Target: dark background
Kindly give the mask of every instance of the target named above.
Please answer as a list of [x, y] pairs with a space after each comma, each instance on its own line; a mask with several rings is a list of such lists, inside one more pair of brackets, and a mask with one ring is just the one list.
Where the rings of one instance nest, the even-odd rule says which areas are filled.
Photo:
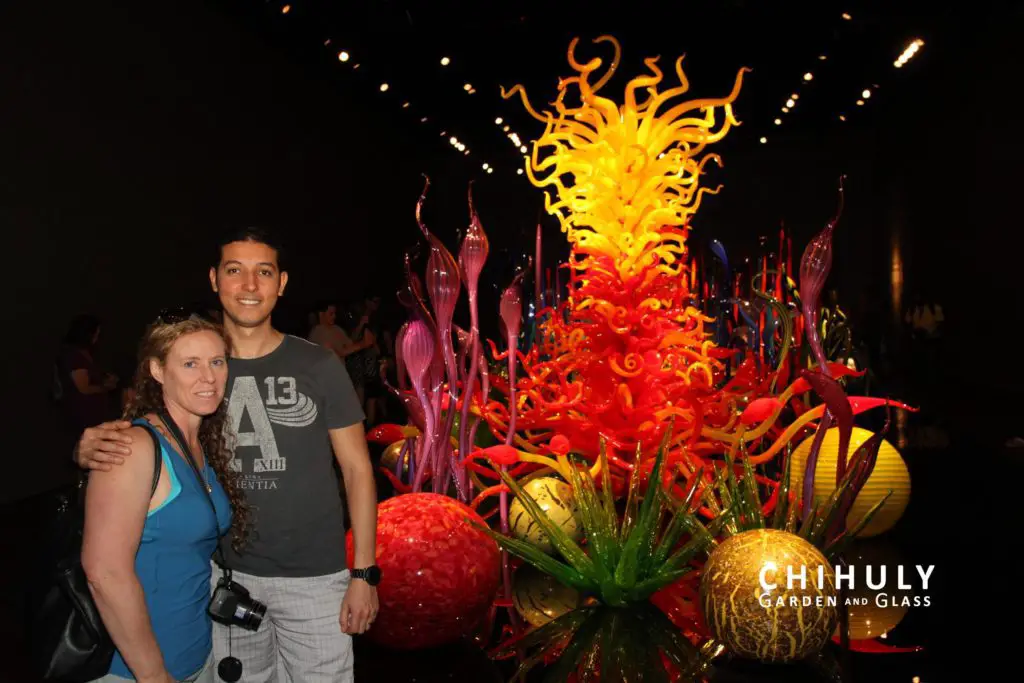
[[[848, 28], [834, 9], [724, 2], [706, 25], [693, 2], [663, 5], [664, 22], [651, 10], [582, 10], [531, 3], [494, 12], [452, 4], [368, 3], [352, 10], [341, 3], [299, 3], [284, 17], [279, 3], [241, 2], [9, 2], [0, 8], [0, 222], [7, 237], [4, 375], [12, 387], [4, 427], [21, 446], [10, 452], [0, 500], [15, 499], [53, 486], [66, 455], [53, 449], [48, 395], [52, 355], [71, 315], [90, 310], [104, 318], [103, 357], [123, 376], [130, 374], [135, 341], [144, 323], [164, 306], [208, 298], [209, 237], [225, 225], [259, 223], [286, 231], [291, 280], [277, 320], [287, 330], [303, 332], [308, 304], [320, 296], [392, 295], [400, 282], [402, 253], [418, 236], [413, 210], [426, 172], [432, 179], [426, 221], [451, 247], [467, 221], [466, 184], [474, 178], [477, 206], [495, 249], [483, 279], [493, 296], [531, 245], [542, 195], [514, 172], [519, 156], [492, 121], [503, 115], [527, 141], [540, 130], [515, 101], [502, 102], [497, 89], [524, 80], [538, 108], [553, 95], [555, 78], [568, 72], [563, 53], [572, 35], [581, 35], [580, 55], [596, 54], [589, 38], [610, 31], [624, 43], [622, 74], [636, 75], [643, 55], [660, 54], [667, 73], [676, 54], [686, 52], [694, 97], [727, 93], [738, 66], [753, 65], [736, 111], [743, 122], [720, 147], [725, 163], [707, 182], [725, 187], [698, 212], [692, 247], [700, 252], [713, 236], [723, 240], [734, 258], [754, 252], [758, 235], [776, 236], [781, 220], [794, 232], [794, 257], [834, 213], [838, 176], [847, 174], [846, 208], [838, 227], [832, 284], [848, 307], [877, 322], [894, 320], [890, 277], [893, 245], [898, 245], [904, 266], [903, 304], [919, 292], [943, 304], [948, 320], [950, 391], [964, 396], [965, 429], [1009, 436], [1020, 405], [1021, 364], [1013, 362], [1019, 304], [1019, 104], [1021, 9], [1011, 4], [860, 3]], [[797, 110], [780, 129], [769, 124], [804, 69], [821, 67]], [[365, 51], [361, 75], [338, 63], [314, 35], [319, 32]], [[890, 64], [904, 43], [916, 34], [926, 37], [925, 49], [899, 74]], [[435, 130], [444, 124], [475, 148], [469, 158], [455, 152]], [[397, 105], [404, 87], [432, 118], [428, 125]], [[543, 223], [549, 254], [563, 246], [555, 223], [547, 216]], [[877, 81], [879, 88], [867, 107], [849, 106], [861, 88]], [[441, 72], [436, 55], [450, 53], [461, 72]], [[390, 73], [393, 98], [377, 92], [376, 81]], [[468, 97], [457, 83], [470, 78], [479, 92]], [[483, 174], [480, 159], [489, 159], [499, 172]], [[627, 76], [619, 76], [607, 88], [618, 93]], [[826, 49], [829, 63], [813, 59]]]
[[[936, 564], [936, 609], [912, 611], [897, 639], [928, 646], [929, 655], [871, 661], [865, 680], [884, 680], [877, 671], [889, 667], [893, 680], [977, 680], [982, 667], [1013, 667], [995, 646], [1013, 632], [983, 616], [1018, 598], [1007, 568], [1019, 518], [1014, 499], [1022, 458], [999, 445], [1020, 432], [1022, 369], [1017, 359], [1020, 301], [1021, 38], [1024, 21], [1020, 3], [861, 2], [857, 3], [637, 3], [581, 8], [579, 3], [296, 2], [286, 16], [277, 2], [189, 0], [138, 3], [26, 1], [0, 3], [0, 225], [6, 238], [3, 307], [6, 448], [0, 502], [16, 501], [57, 486], [71, 475], [67, 452], [58, 446], [48, 397], [52, 358], [70, 317], [86, 310], [105, 319], [101, 356], [125, 378], [130, 374], [135, 343], [144, 325], [163, 306], [209, 299], [210, 238], [225, 225], [267, 224], [286, 233], [291, 281], [275, 320], [284, 330], [304, 333], [306, 309], [318, 297], [352, 298], [378, 292], [389, 302], [401, 281], [402, 252], [419, 238], [413, 212], [425, 172], [432, 180], [425, 220], [452, 247], [467, 222], [466, 185], [474, 180], [476, 204], [492, 242], [481, 317], [494, 335], [495, 295], [529, 251], [543, 197], [513, 170], [522, 160], [492, 120], [501, 115], [527, 141], [541, 130], [516, 101], [502, 102], [497, 88], [523, 81], [537, 107], [552, 98], [570, 38], [581, 36], [580, 57], [606, 53], [588, 40], [611, 32], [623, 42], [623, 67], [607, 88], [615, 97], [646, 56], [660, 54], [664, 70], [684, 51], [694, 97], [725, 94], [739, 66], [752, 66], [735, 111], [742, 122], [717, 149], [726, 163], [706, 180], [725, 187], [697, 215], [690, 247], [702, 254], [711, 238], [723, 240], [734, 262], [756, 254], [759, 236], [774, 244], [781, 221], [794, 233], [794, 258], [835, 211], [837, 179], [846, 174], [846, 207], [837, 229], [832, 282], [863, 334], [894, 348], [891, 391], [921, 404], [953, 439], [948, 450], [904, 450], [914, 484], [912, 503], [896, 532], [910, 563]], [[914, 382], [897, 320], [918, 294], [943, 305], [947, 319], [945, 348], [926, 388]], [[26, 544], [34, 532], [16, 516], [37, 509], [29, 504], [5, 516], [4, 542]], [[543, 218], [548, 266], [564, 248], [554, 220]], [[927, 44], [904, 70], [894, 70], [891, 61], [917, 35]], [[789, 92], [800, 89], [801, 103], [780, 128], [771, 125]], [[468, 142], [472, 154], [456, 154], [440, 129]], [[865, 107], [851, 105], [861, 89], [879, 86]], [[339, 48], [351, 49], [356, 71], [333, 58]], [[894, 250], [902, 263], [903, 288], [893, 287]], [[955, 664], [974, 666], [973, 674], [951, 674]], [[437, 64], [443, 54], [454, 59], [446, 71]], [[3, 581], [15, 596], [19, 583]]]

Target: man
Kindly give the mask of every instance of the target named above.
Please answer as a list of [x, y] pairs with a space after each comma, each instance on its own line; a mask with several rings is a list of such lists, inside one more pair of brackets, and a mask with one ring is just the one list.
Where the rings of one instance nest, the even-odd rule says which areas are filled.
[[[289, 279], [280, 266], [280, 250], [268, 236], [250, 228], [221, 240], [217, 265], [210, 268], [209, 280], [223, 307], [225, 328], [231, 341], [228, 388], [228, 410], [236, 441], [234, 466], [241, 474], [248, 504], [253, 510], [253, 531], [242, 554], [233, 552], [229, 537], [221, 545], [233, 578], [268, 608], [257, 632], [214, 624], [214, 659], [218, 662], [230, 654], [242, 661], [245, 682], [346, 683], [353, 681], [352, 634], [364, 633], [377, 615], [379, 570], [375, 566], [376, 490], [362, 423], [364, 417], [344, 366], [333, 352], [294, 336], [283, 334], [272, 327], [271, 314]], [[80, 438], [76, 459], [81, 467], [104, 470], [123, 462], [126, 422], [87, 429]], [[346, 569], [343, 508], [331, 459], [332, 450], [343, 475], [354, 537], [353, 573]], [[215, 583], [221, 572], [214, 568]]]
[[340, 326], [336, 325], [337, 315], [337, 308], [335, 304], [323, 302], [318, 305], [316, 312], [317, 316], [317, 323], [310, 332], [309, 341], [332, 350], [343, 360], [348, 356], [370, 346], [372, 342], [364, 341], [359, 344], [354, 343]]

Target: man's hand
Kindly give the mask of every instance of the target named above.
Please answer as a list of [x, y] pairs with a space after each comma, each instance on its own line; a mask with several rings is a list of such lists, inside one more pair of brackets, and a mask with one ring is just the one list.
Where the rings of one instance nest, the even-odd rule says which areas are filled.
[[342, 602], [339, 621], [342, 632], [352, 635], [365, 633], [369, 629], [377, 615], [379, 606], [376, 587], [369, 585], [366, 581], [359, 579], [352, 579]]
[[131, 427], [131, 423], [127, 421], [113, 421], [104, 423], [95, 427], [85, 429], [76, 446], [75, 455], [75, 461], [80, 468], [92, 470], [110, 471], [113, 465], [121, 465], [124, 461], [124, 456], [130, 455], [132, 439], [125, 431]]

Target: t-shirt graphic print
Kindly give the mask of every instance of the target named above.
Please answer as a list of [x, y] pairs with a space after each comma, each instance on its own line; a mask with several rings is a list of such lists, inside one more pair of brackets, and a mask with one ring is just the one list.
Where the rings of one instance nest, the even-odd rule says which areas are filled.
[[231, 467], [240, 474], [241, 484], [252, 513], [252, 528], [246, 548], [239, 554], [230, 549], [230, 538], [223, 545], [229, 567], [258, 576], [317, 576], [336, 572], [345, 568], [344, 513], [328, 430], [349, 426], [365, 418], [343, 363], [333, 352], [296, 337], [286, 336], [277, 349], [262, 358], [229, 360], [228, 401], [229, 425], [235, 437], [235, 457]]

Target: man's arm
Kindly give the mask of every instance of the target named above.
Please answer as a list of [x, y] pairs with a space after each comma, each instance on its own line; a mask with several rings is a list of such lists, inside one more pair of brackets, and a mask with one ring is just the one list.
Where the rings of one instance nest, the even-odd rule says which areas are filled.
[[[350, 426], [329, 431], [334, 452], [342, 472], [352, 529], [354, 546], [353, 568], [359, 569], [376, 564], [377, 497], [373, 472], [362, 422], [358, 422]], [[362, 580], [354, 579], [350, 583], [342, 604], [339, 620], [343, 632], [354, 634], [364, 633], [372, 625], [379, 608], [377, 592], [375, 587]]]
[[[377, 501], [373, 471], [363, 427], [364, 414], [353, 385], [344, 365], [337, 356], [329, 354], [317, 366], [317, 375], [322, 383], [326, 423], [334, 454], [342, 472], [354, 542], [353, 566], [358, 570], [375, 564]], [[366, 632], [375, 617], [378, 607], [376, 588], [363, 580], [353, 578], [346, 592], [340, 609], [339, 622], [343, 632], [353, 634]]]
[[330, 436], [334, 453], [342, 472], [352, 528], [355, 551], [353, 566], [357, 568], [364, 568], [375, 563], [375, 545], [377, 510], [377, 497], [374, 474], [365, 436], [363, 425], [359, 422], [348, 427], [330, 430]]
[[80, 468], [103, 471], [110, 471], [113, 465], [123, 465], [125, 456], [132, 455], [132, 438], [129, 432], [132, 422], [122, 420], [103, 423], [84, 430], [73, 452], [73, 460]]

